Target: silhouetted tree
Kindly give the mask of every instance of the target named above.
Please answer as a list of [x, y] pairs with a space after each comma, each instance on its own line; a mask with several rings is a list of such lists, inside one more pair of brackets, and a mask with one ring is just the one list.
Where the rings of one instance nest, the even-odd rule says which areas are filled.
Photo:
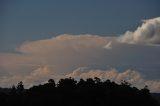
[[95, 83], [100, 83], [101, 81], [101, 79], [97, 77], [94, 77]]
[[144, 88], [140, 90], [140, 94], [141, 93], [144, 95], [149, 95], [150, 93], [149, 88], [148, 90], [148, 86], [144, 85], [146, 86]]
[[55, 87], [55, 81], [53, 79], [49, 79], [48, 82], [50, 84]]
[[[102, 82], [99, 78], [95, 77], [94, 79], [90, 78], [86, 79], [87, 80], [81, 79], [78, 82], [72, 78], [70, 78], [60, 79], [56, 86], [55, 82], [53, 79], [49, 79], [47, 83], [34, 86], [28, 89], [24, 89], [23, 82], [19, 82], [16, 88], [14, 85], [12, 88], [0, 88], [0, 105], [5, 106], [9, 106], [13, 105], [18, 106], [51, 106], [49, 105], [62, 106], [66, 105], [69, 106], [115, 106], [119, 105], [126, 106], [160, 106], [158, 102], [152, 97], [147, 86], [140, 90], [135, 87], [132, 87], [130, 83], [124, 81], [123, 80], [121, 84], [118, 84], [109, 80], [103, 81]], [[6, 92], [10, 91], [10, 93]]]
[[121, 85], [129, 87], [132, 85], [124, 80], [122, 80], [121, 83]]
[[21, 93], [24, 91], [24, 86], [22, 81], [20, 81], [17, 85], [17, 90], [20, 94]]
[[76, 85], [77, 81], [74, 80], [74, 79], [70, 77], [71, 78], [60, 79], [57, 86], [58, 86], [58, 88], [71, 89], [73, 89]]
[[15, 95], [17, 90], [16, 89], [15, 85], [14, 84], [11, 88], [10, 94], [13, 95]]

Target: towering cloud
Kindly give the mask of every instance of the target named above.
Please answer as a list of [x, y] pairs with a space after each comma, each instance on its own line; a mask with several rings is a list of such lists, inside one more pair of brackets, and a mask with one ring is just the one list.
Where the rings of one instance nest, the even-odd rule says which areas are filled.
[[130, 31], [128, 31], [123, 35], [121, 36], [119, 40], [122, 42], [126, 43], [139, 44], [155, 45], [159, 45], [160, 43], [160, 17], [155, 18], [146, 20], [144, 20], [142, 25], [135, 30], [134, 32]]
[[[113, 80], [117, 82], [124, 80], [128, 81], [139, 87], [143, 87], [148, 84], [152, 91], [160, 92], [159, 89], [160, 81], [155, 79], [159, 79], [160, 71], [159, 73], [160, 65], [160, 57], [159, 59], [160, 50], [158, 46], [146, 46], [146, 44], [159, 45], [160, 41], [159, 37], [160, 27], [160, 18], [156, 18], [154, 19], [146, 20], [136, 31], [132, 32], [126, 32], [122, 37], [116, 37], [92, 35], [87, 34], [85, 35], [73, 35], [67, 34], [59, 35], [55, 37], [49, 39], [45, 39], [28, 42], [23, 43], [23, 44], [16, 48], [18, 53], [0, 53], [0, 86], [7, 86], [15, 84], [19, 81], [23, 81], [27, 87], [33, 84], [37, 84], [42, 83], [50, 78], [54, 78], [57, 79], [69, 76], [77, 78], [82, 77], [82, 78], [93, 77], [99, 77], [103, 79], [109, 79]], [[85, 70], [84, 68], [76, 69], [79, 67], [87, 67], [93, 70]], [[127, 43], [135, 43], [139, 45], [131, 45]], [[126, 69], [130, 69], [139, 70], [138, 71], [125, 70]], [[118, 70], [113, 69], [109, 70], [112, 66]], [[124, 70], [123, 72], [118, 71], [120, 70]], [[98, 68], [100, 70], [94, 70]], [[105, 68], [107, 70], [101, 70]], [[155, 80], [149, 80], [153, 78]], [[144, 74], [145, 78], [142, 77]]]

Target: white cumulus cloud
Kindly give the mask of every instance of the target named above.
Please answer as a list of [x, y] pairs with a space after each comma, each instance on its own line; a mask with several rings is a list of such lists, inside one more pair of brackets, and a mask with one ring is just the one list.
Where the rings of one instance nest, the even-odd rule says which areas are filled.
[[143, 24], [134, 31], [132, 32], [133, 31], [128, 31], [119, 38], [120, 42], [126, 43], [137, 44], [155, 45], [159, 45], [160, 43], [160, 17], [155, 18], [146, 20], [143, 20]]

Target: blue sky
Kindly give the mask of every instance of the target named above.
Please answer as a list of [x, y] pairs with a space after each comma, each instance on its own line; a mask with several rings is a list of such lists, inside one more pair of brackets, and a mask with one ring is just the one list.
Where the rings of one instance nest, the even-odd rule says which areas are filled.
[[0, 10], [1, 8], [0, 15], [1, 13], [0, 22], [0, 51], [13, 51], [16, 46], [26, 41], [30, 41], [40, 39], [49, 38], [55, 36], [59, 34], [93, 34], [105, 36], [109, 35], [110, 36], [117, 36], [123, 33], [127, 30], [135, 30], [140, 23], [142, 19], [148, 19], [160, 16], [160, 1], [158, 0], [100, 0], [0, 0]]

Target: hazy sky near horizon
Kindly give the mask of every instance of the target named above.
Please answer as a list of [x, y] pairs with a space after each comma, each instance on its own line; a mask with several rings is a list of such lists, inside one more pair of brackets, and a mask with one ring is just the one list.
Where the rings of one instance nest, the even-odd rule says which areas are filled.
[[152, 92], [160, 92], [160, 56], [159, 58], [160, 50], [160, 0], [1, 0], [0, 3], [0, 86], [9, 86], [16, 83], [21, 80], [28, 86], [45, 82], [48, 78], [54, 78], [56, 79], [68, 76], [76, 78], [83, 77], [81, 78], [92, 77], [99, 77], [103, 79], [111, 79], [118, 82], [122, 80], [126, 80], [141, 88], [145, 85], [149, 85]]

